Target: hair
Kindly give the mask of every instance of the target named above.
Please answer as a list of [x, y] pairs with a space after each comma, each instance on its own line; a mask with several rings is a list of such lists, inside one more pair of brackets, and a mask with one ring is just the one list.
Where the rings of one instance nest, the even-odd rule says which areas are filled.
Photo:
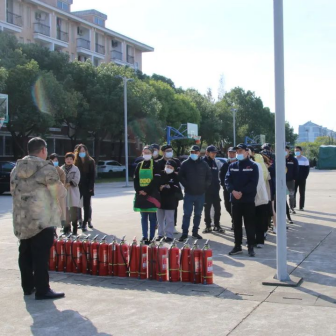
[[69, 152], [65, 154], [65, 159], [66, 159], [70, 157], [74, 160], [75, 160], [75, 156], [74, 153], [70, 152]]
[[[89, 167], [90, 161], [93, 161], [93, 159], [89, 154], [89, 152], [85, 144], [78, 144], [75, 152], [75, 156], [74, 165], [78, 167], [81, 172], [87, 172], [89, 171]], [[84, 148], [86, 152], [86, 156], [84, 159], [84, 163], [82, 160], [79, 156], [80, 151], [83, 147]]]
[[42, 149], [47, 147], [47, 145], [46, 141], [39, 137], [35, 137], [28, 141], [27, 148], [28, 154], [32, 155], [36, 154], [35, 155], [40, 153]]
[[259, 154], [262, 155], [263, 159], [265, 164], [270, 165], [271, 163], [271, 159], [267, 156], [263, 154]]
[[54, 153], [52, 153], [49, 157], [50, 160], [55, 160], [53, 159], [58, 158], [58, 154]]
[[301, 151], [302, 151], [302, 147], [300, 146], [295, 146], [295, 148], [300, 150]]

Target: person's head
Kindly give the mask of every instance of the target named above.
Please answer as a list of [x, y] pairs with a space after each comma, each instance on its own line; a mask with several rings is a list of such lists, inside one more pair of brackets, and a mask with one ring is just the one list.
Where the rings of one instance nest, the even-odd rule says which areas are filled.
[[248, 156], [249, 155], [248, 150], [246, 145], [242, 143], [241, 143], [237, 145], [235, 149], [236, 149], [236, 156], [237, 160], [241, 161], [242, 160], [246, 159]]
[[227, 154], [228, 156], [228, 161], [235, 161], [236, 159], [236, 149], [234, 147], [230, 147], [228, 150]]
[[54, 166], [56, 166], [56, 168], [59, 164], [58, 155], [56, 153], [52, 153], [49, 157], [52, 162], [53, 162]]
[[176, 170], [177, 166], [176, 162], [173, 160], [168, 160], [166, 163], [165, 167], [165, 171], [167, 174], [171, 174], [172, 173]]
[[142, 154], [145, 161], [148, 161], [152, 159], [153, 155], [154, 148], [151, 146], [145, 146], [143, 149]]
[[195, 161], [199, 158], [200, 154], [200, 147], [196, 145], [193, 145], [190, 149], [190, 158]]
[[290, 153], [290, 148], [291, 147], [287, 146], [285, 148], [285, 156], [288, 157]]
[[161, 150], [165, 159], [169, 159], [173, 157], [173, 149], [171, 145], [163, 145], [161, 148]]
[[152, 144], [151, 146], [153, 149], [153, 157], [156, 158], [160, 155], [159, 154], [160, 146], [157, 144]]
[[65, 159], [65, 164], [69, 166], [69, 165], [73, 165], [74, 163], [75, 157], [74, 153], [70, 152], [68, 152], [67, 154], [66, 152]]
[[78, 152], [78, 156], [82, 159], [86, 159], [84, 158], [89, 157], [89, 155], [87, 147], [83, 144], [79, 144], [77, 147], [76, 152]]
[[248, 151], [249, 157], [254, 158], [255, 154], [255, 150], [254, 147], [250, 146], [246, 147], [248, 148]]
[[206, 155], [212, 159], [214, 160], [216, 157], [218, 151], [216, 147], [213, 145], [211, 145], [207, 147], [206, 151]]
[[295, 154], [298, 158], [299, 157], [301, 156], [303, 151], [301, 146], [296, 146], [295, 149]]
[[264, 154], [261, 154], [263, 159], [266, 166], [268, 167], [272, 165], [272, 161], [270, 157]]
[[48, 156], [47, 148], [47, 144], [46, 141], [41, 138], [37, 137], [30, 139], [27, 146], [27, 150], [29, 155], [38, 157], [42, 159], [46, 160]]

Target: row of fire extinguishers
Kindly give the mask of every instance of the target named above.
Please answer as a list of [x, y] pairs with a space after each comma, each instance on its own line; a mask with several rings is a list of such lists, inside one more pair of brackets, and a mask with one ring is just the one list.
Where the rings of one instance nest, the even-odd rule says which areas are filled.
[[213, 268], [212, 251], [207, 240], [202, 250], [198, 245], [196, 240], [192, 246], [188, 245], [188, 239], [180, 250], [174, 240], [169, 248], [163, 245], [162, 239], [157, 246], [154, 238], [148, 246], [141, 240], [138, 244], [135, 237], [129, 246], [125, 240], [125, 236], [118, 243], [114, 237], [110, 245], [106, 241], [106, 234], [99, 242], [97, 234], [91, 241], [87, 235], [83, 237], [70, 235], [66, 237], [63, 235], [56, 239], [51, 249], [49, 265], [50, 270], [60, 272], [68, 272], [104, 276], [113, 276], [176, 282], [180, 281], [185, 282], [209, 284], [213, 284]]

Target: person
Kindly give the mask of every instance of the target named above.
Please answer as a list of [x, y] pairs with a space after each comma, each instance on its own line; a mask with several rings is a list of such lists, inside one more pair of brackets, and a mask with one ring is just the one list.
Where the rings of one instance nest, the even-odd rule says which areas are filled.
[[87, 231], [86, 225], [87, 226], [92, 229], [93, 227], [92, 222], [92, 218], [91, 197], [94, 196], [95, 169], [95, 162], [91, 156], [90, 157], [87, 147], [83, 144], [79, 144], [75, 153], [75, 158], [74, 165], [78, 167], [80, 174], [81, 179], [79, 185], [80, 196], [82, 200], [83, 204], [84, 212], [84, 217], [82, 225], [82, 231], [85, 232]]
[[154, 143], [154, 144], [151, 145], [152, 149], [153, 147], [153, 160], [157, 162], [161, 159], [162, 159], [162, 156], [160, 154], [160, 147], [159, 145]]
[[234, 231], [235, 243], [234, 248], [230, 251], [229, 255], [234, 255], [242, 253], [242, 220], [243, 218], [246, 231], [248, 244], [248, 255], [254, 258], [255, 254], [254, 250], [255, 240], [255, 199], [257, 192], [257, 188], [259, 177], [259, 173], [258, 166], [248, 158], [248, 150], [246, 145], [241, 143], [236, 148], [237, 153], [236, 156], [238, 161], [231, 164], [225, 178], [225, 186], [230, 194], [230, 198], [232, 205], [232, 214], [234, 225]]
[[184, 203], [183, 208], [182, 234], [179, 239], [180, 243], [184, 241], [188, 238], [188, 234], [192, 212], [194, 211], [192, 237], [198, 239], [203, 239], [198, 233], [202, 212], [205, 200], [205, 193], [211, 184], [212, 178], [210, 169], [204, 160], [200, 160], [200, 147], [194, 144], [190, 149], [190, 157], [182, 163], [179, 173], [179, 178], [182, 185], [185, 189]]
[[20, 241], [18, 261], [21, 275], [21, 285], [23, 289], [24, 295], [32, 295], [35, 291], [35, 299], [39, 300], [50, 299], [55, 299], [64, 297], [64, 293], [57, 293], [51, 290], [49, 284], [49, 274], [48, 274], [50, 251], [54, 241], [55, 227], [61, 227], [61, 224], [59, 200], [65, 197], [67, 192], [60, 180], [56, 169], [51, 162], [46, 160], [48, 155], [47, 150], [47, 143], [38, 136], [29, 140], [27, 147], [29, 155], [18, 161], [11, 173], [10, 179], [11, 191], [13, 198], [13, 222], [14, 234]]
[[72, 234], [77, 236], [78, 215], [77, 217], [78, 209], [80, 206], [80, 196], [79, 185], [81, 177], [78, 167], [74, 165], [75, 155], [70, 152], [65, 154], [65, 164], [61, 167], [66, 176], [66, 185], [67, 190], [66, 207], [66, 224], [64, 228], [64, 234], [66, 235], [70, 233], [71, 229], [71, 223], [73, 229]]
[[176, 162], [172, 159], [167, 161], [164, 169], [161, 173], [160, 191], [161, 201], [161, 208], [157, 209], [158, 229], [158, 236], [157, 241], [159, 241], [165, 237], [165, 242], [169, 243], [173, 241], [174, 227], [174, 217], [176, 209], [176, 205], [178, 198], [182, 197], [182, 192], [180, 186], [178, 176], [174, 173], [177, 168]]
[[213, 231], [216, 231], [222, 233], [225, 231], [220, 227], [221, 207], [221, 201], [219, 193], [220, 191], [219, 169], [215, 160], [217, 153], [217, 148], [213, 145], [209, 145], [206, 150], [206, 154], [203, 160], [207, 163], [211, 171], [211, 176], [212, 178], [211, 183], [205, 194], [204, 215], [204, 220], [206, 226], [202, 233], [211, 233], [211, 209], [213, 205], [214, 211], [214, 227]]
[[225, 186], [225, 177], [228, 170], [230, 164], [237, 161], [236, 156], [236, 150], [232, 147], [230, 147], [227, 153], [228, 157], [226, 162], [222, 165], [220, 172], [220, 176], [221, 184], [223, 188], [224, 203], [226, 211], [228, 212], [231, 218], [231, 229], [233, 232], [234, 228], [232, 217], [231, 206], [230, 198], [230, 194], [227, 190]]
[[291, 210], [294, 215], [295, 213], [295, 181], [297, 180], [299, 171], [298, 160], [291, 154], [290, 153], [290, 148], [291, 147], [287, 146], [285, 147], [286, 165], [287, 170], [286, 177], [286, 183], [289, 194], [289, 205]]
[[296, 146], [295, 149], [295, 155], [298, 162], [299, 167], [299, 171], [297, 177], [295, 181], [295, 208], [296, 206], [296, 196], [298, 189], [300, 194], [299, 205], [299, 210], [304, 211], [305, 201], [305, 199], [306, 181], [309, 175], [310, 169], [310, 165], [309, 161], [306, 157], [302, 155], [303, 151], [301, 146]]
[[[140, 212], [143, 237], [143, 241], [148, 245], [153, 239], [155, 234], [156, 224], [156, 214], [157, 210], [160, 206], [160, 197], [159, 190], [161, 175], [157, 162], [154, 161], [153, 154], [154, 149], [150, 146], [145, 146], [142, 153], [144, 160], [139, 162], [135, 170], [133, 179], [134, 181], [135, 196], [134, 203], [134, 211]], [[150, 232], [148, 237], [148, 219], [150, 224]]]

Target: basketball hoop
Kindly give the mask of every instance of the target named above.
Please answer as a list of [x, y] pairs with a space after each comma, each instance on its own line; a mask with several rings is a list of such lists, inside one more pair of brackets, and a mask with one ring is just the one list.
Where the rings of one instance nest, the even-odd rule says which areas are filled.
[[201, 136], [195, 136], [193, 137], [194, 139], [196, 144], [201, 144]]

